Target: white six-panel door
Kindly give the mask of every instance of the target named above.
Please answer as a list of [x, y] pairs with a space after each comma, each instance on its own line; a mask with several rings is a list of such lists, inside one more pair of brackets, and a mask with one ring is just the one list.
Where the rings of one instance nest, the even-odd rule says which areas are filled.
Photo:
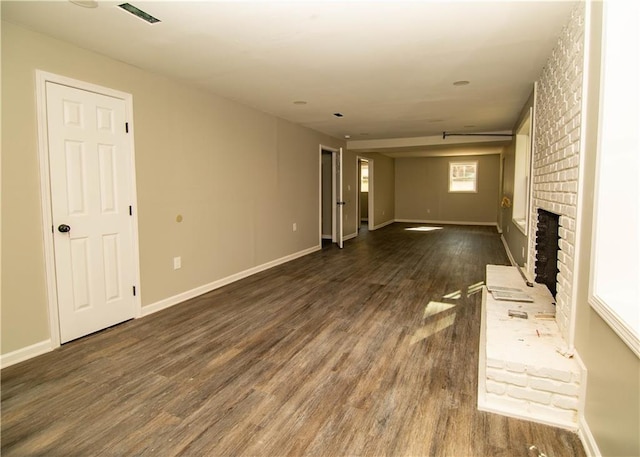
[[124, 100], [58, 84], [46, 82], [47, 123], [54, 249], [61, 343], [69, 341], [134, 317], [135, 309], [134, 291], [135, 277], [133, 226], [130, 206], [132, 202], [132, 169], [131, 152], [125, 128], [126, 108]]

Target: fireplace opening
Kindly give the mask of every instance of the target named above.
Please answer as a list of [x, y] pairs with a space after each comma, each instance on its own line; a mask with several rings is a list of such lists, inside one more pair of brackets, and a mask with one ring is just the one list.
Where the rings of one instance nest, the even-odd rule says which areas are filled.
[[535, 281], [547, 286], [555, 299], [557, 291], [557, 286], [559, 239], [559, 215], [538, 208], [538, 219], [536, 235]]

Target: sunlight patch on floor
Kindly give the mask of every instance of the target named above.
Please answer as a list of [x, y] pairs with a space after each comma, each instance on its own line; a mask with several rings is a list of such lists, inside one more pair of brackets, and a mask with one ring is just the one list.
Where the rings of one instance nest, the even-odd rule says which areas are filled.
[[[467, 287], [466, 294], [467, 297], [471, 296], [482, 291], [482, 287], [484, 286], [484, 282], [482, 281], [471, 285]], [[442, 297], [444, 299], [451, 299], [456, 300], [462, 298], [463, 293], [461, 289], [454, 291], [447, 294]]]
[[416, 330], [410, 341], [410, 345], [411, 345], [428, 338], [437, 333], [449, 327], [454, 323], [456, 316], [456, 312], [447, 313], [444, 315], [441, 314], [453, 309], [457, 305], [442, 302], [430, 301], [425, 307], [423, 315], [423, 320], [429, 320], [426, 324]]
[[425, 226], [421, 226], [419, 227], [411, 227], [404, 229], [407, 231], [426, 232], [434, 231], [436, 230], [440, 230], [444, 227], [433, 227]]
[[442, 317], [436, 320], [431, 321], [422, 327], [416, 330], [410, 341], [410, 346], [418, 342], [428, 338], [437, 333], [447, 328], [453, 324], [457, 315], [453, 313]]
[[443, 298], [448, 299], [460, 299], [462, 295], [462, 294], [461, 290], [457, 290], [443, 296]]
[[467, 296], [469, 296], [473, 295], [482, 291], [482, 287], [484, 286], [484, 280], [469, 286], [467, 290]]
[[457, 305], [440, 302], [431, 301], [427, 305], [424, 310], [423, 319], [426, 319], [439, 313], [455, 307]]

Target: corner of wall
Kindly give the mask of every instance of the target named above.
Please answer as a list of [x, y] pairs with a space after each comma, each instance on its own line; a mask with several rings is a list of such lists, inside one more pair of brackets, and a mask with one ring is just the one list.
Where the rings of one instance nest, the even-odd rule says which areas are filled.
[[592, 433], [584, 416], [582, 414], [579, 420], [579, 424], [578, 435], [584, 447], [587, 457], [600, 457], [602, 454], [599, 449]]
[[598, 457], [602, 455], [599, 449], [596, 441], [591, 431], [585, 415], [586, 393], [588, 377], [587, 368], [577, 351], [575, 351], [573, 356], [576, 359], [581, 370], [581, 389], [579, 409], [578, 428], [578, 435], [585, 449], [585, 452], [588, 457]]

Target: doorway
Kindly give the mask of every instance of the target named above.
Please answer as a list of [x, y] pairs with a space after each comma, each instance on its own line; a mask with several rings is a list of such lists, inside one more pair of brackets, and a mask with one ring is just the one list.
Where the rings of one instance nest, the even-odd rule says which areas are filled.
[[329, 246], [335, 243], [341, 248], [343, 247], [343, 230], [342, 226], [344, 206], [342, 184], [342, 149], [334, 149], [320, 145], [320, 198], [319, 205], [320, 225], [319, 229], [320, 237], [319, 244], [323, 247]]
[[356, 199], [358, 207], [356, 213], [359, 217], [358, 232], [365, 226], [368, 231], [373, 230], [374, 224], [374, 160], [369, 158], [357, 156], [357, 172], [358, 196]]
[[359, 157], [357, 158], [358, 164], [357, 163], [358, 179], [358, 196], [357, 200], [358, 208], [357, 213], [359, 216], [358, 231], [359, 233], [364, 224], [368, 229], [369, 213], [369, 160], [364, 158]]
[[330, 245], [333, 241], [334, 236], [333, 221], [333, 192], [332, 165], [333, 155], [331, 151], [321, 150], [321, 245], [324, 247]]
[[64, 77], [38, 71], [37, 76], [37, 92], [43, 223], [45, 238], [45, 257], [52, 347], [70, 341], [140, 315], [139, 270], [133, 139], [132, 106], [131, 95]]

